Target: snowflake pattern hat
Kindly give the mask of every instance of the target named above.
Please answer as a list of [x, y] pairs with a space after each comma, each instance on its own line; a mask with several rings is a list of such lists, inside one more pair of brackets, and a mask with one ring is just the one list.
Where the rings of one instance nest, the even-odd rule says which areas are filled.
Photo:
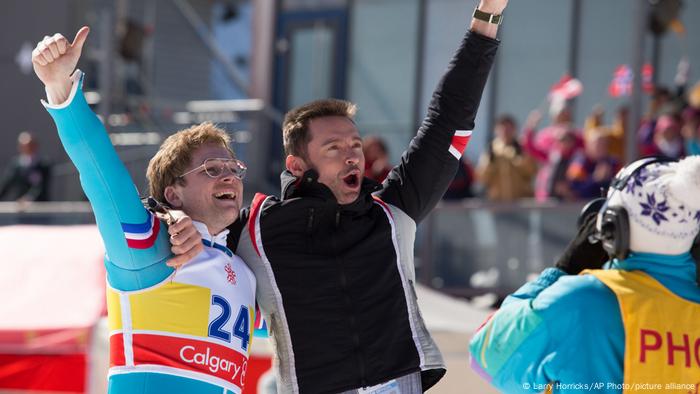
[[630, 251], [635, 252], [642, 252], [671, 255], [678, 255], [689, 251], [700, 228], [700, 156], [692, 156], [677, 162], [651, 164], [644, 167], [631, 177], [622, 191], [610, 190], [608, 194], [608, 207], [621, 206], [628, 212], [630, 228]]

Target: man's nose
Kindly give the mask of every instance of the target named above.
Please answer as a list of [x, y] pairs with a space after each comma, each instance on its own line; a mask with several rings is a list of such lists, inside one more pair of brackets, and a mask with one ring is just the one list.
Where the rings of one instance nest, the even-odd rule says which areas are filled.
[[219, 181], [227, 183], [232, 183], [239, 179], [230, 171], [226, 170], [225, 170], [223, 174], [219, 177]]
[[360, 153], [356, 152], [356, 150], [354, 149], [350, 149], [346, 157], [346, 164], [349, 164], [356, 165], [359, 163], [360, 159]]

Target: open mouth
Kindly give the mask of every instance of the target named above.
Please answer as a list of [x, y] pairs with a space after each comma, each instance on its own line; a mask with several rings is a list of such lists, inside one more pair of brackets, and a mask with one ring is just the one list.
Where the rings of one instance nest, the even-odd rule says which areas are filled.
[[219, 200], [234, 200], [237, 198], [236, 197], [235, 193], [231, 192], [221, 192], [214, 194], [214, 198], [218, 199]]
[[351, 188], [355, 188], [359, 186], [359, 174], [353, 173], [352, 173], [342, 178], [343, 182], [349, 187]]

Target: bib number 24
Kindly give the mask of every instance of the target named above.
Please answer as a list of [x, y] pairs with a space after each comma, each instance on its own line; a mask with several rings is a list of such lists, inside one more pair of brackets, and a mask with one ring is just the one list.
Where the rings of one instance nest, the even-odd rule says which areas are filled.
[[250, 321], [249, 308], [246, 306], [241, 306], [239, 310], [231, 332], [226, 331], [223, 327], [231, 317], [231, 306], [225, 298], [217, 295], [212, 295], [212, 305], [218, 305], [221, 309], [221, 314], [209, 324], [208, 331], [208, 336], [230, 342], [232, 336], [240, 339], [242, 349], [247, 352], [250, 339]]

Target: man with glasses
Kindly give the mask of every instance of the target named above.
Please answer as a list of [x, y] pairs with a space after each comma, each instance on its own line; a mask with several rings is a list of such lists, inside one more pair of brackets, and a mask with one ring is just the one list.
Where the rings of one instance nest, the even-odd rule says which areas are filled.
[[[119, 159], [102, 124], [88, 106], [82, 94], [82, 72], [73, 72], [90, 29], [83, 27], [72, 44], [59, 34], [44, 38], [33, 52], [34, 71], [45, 86], [49, 102], [44, 104], [56, 123], [60, 139], [79, 172], [82, 186], [91, 203], [106, 250], [105, 262], [108, 282], [107, 297], [110, 333], [109, 393], [114, 394], [196, 393], [201, 394], [241, 393], [244, 384], [255, 314], [255, 278], [244, 262], [227, 248], [227, 227], [238, 218], [246, 166], [234, 157], [228, 134], [208, 122], [179, 132], [167, 138], [149, 164], [147, 174], [152, 207], [162, 213], [167, 225], [144, 207], [126, 169]], [[190, 216], [178, 219], [161, 205], [160, 201]], [[190, 263], [174, 271], [173, 267], [191, 258]], [[172, 259], [171, 251], [182, 256]]]

